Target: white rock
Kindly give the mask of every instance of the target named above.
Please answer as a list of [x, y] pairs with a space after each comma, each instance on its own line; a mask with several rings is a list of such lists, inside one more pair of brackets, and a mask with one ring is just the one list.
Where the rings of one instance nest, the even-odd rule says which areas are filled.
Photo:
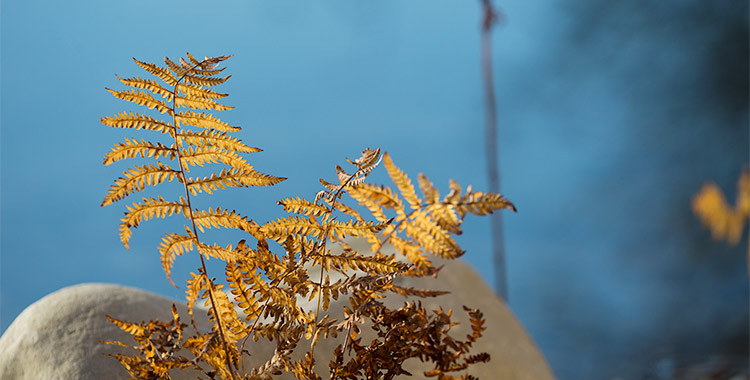
[[[127, 379], [127, 373], [115, 359], [104, 356], [105, 352], [114, 353], [118, 348], [99, 342], [105, 340], [132, 341], [130, 337], [108, 321], [105, 315], [133, 322], [152, 319], [171, 320], [170, 306], [175, 303], [184, 321], [189, 321], [184, 303], [133, 288], [106, 284], [83, 284], [62, 289], [39, 300], [23, 311], [0, 338], [0, 380], [73, 379]], [[472, 366], [470, 373], [484, 380], [545, 380], [554, 378], [540, 352], [510, 311], [494, 294], [472, 268], [459, 260], [446, 264], [438, 279], [406, 279], [401, 285], [453, 291], [450, 295], [423, 300], [423, 304], [429, 310], [441, 307], [454, 310], [454, 318], [464, 322], [457, 328], [455, 336], [463, 338], [468, 330], [462, 305], [481, 309], [485, 316], [487, 329], [484, 336], [476, 345], [477, 352], [485, 351], [491, 353], [492, 361]], [[249, 350], [258, 361], [268, 358], [274, 349], [272, 344], [257, 342]], [[320, 342], [316, 350], [316, 355], [330, 352], [340, 341], [330, 340]], [[198, 372], [172, 371], [173, 379], [196, 379]], [[407, 366], [416, 379], [422, 378], [420, 362]], [[404, 302], [402, 297], [389, 298], [389, 304], [397, 306]], [[209, 330], [204, 319], [197, 322], [202, 331]], [[320, 357], [317, 363], [327, 363], [329, 359]]]

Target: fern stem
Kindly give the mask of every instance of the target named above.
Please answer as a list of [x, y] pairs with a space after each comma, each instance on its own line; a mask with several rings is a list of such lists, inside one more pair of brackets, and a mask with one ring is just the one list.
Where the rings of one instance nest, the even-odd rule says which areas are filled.
[[[174, 85], [174, 93], [172, 99], [172, 110], [173, 124], [175, 133], [174, 137], [177, 150], [177, 159], [184, 188], [187, 204], [190, 211], [190, 219], [196, 242], [196, 246], [200, 248], [200, 242], [192, 207], [191, 202], [190, 194], [181, 155], [182, 141], [179, 137], [179, 130], [176, 113], [177, 113], [176, 99], [178, 95], [178, 87], [180, 83], [185, 77], [187, 73], [202, 65], [206, 60], [194, 65], [181, 76]], [[201, 263], [201, 268], [207, 279], [209, 284], [208, 289], [209, 296], [223, 346], [224, 346], [227, 368], [233, 380], [236, 380], [235, 372], [232, 368], [232, 363], [230, 357], [230, 353], [218, 309], [216, 306], [214, 291], [214, 283], [208, 274], [203, 255], [198, 248], [198, 252]]]

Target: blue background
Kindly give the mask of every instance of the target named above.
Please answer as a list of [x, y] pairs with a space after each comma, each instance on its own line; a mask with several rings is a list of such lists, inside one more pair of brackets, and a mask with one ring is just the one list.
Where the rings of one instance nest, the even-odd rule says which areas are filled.
[[[188, 50], [196, 56], [234, 54], [226, 71], [234, 76], [221, 89], [236, 108], [219, 116], [242, 129], [239, 138], [266, 151], [248, 157], [258, 170], [290, 179], [272, 189], [229, 190], [209, 200], [262, 221], [284, 215], [274, 201], [292, 195], [312, 197], [319, 189], [318, 178], [334, 179], [334, 167], [366, 147], [383, 147], [412, 178], [424, 171], [445, 194], [449, 178], [485, 189], [483, 103], [479, 55], [479, 1], [382, 0], [378, 1], [140, 1], [72, 2], [3, 0], [1, 12], [1, 186], [0, 332], [30, 303], [61, 287], [84, 282], [108, 282], [132, 285], [181, 299], [182, 290], [172, 288], [164, 276], [154, 247], [170, 222], [148, 223], [136, 231], [128, 253], [117, 240], [117, 226], [125, 204], [98, 207], [109, 185], [130, 162], [107, 168], [100, 163], [106, 150], [125, 137], [156, 138], [156, 134], [111, 129], [100, 125], [99, 118], [136, 108], [109, 95], [103, 88], [123, 88], [113, 75], [149, 77], [130, 58], [162, 64], [164, 55], [176, 60]], [[499, 2], [506, 19], [494, 32], [494, 65], [500, 120], [499, 138], [502, 190], [519, 208], [518, 214], [504, 213], [511, 306], [562, 379], [639, 378], [680, 364], [714, 356], [747, 357], [748, 286], [745, 263], [746, 238], [737, 248], [713, 241], [690, 211], [690, 198], [707, 179], [717, 181], [733, 202], [738, 173], [748, 161], [747, 3], [738, 1], [708, 3], [695, 1], [629, 2], [540, 0]], [[492, 284], [488, 218], [469, 217], [459, 242], [468, 252], [465, 258]], [[183, 257], [177, 262], [175, 279], [198, 265]]]

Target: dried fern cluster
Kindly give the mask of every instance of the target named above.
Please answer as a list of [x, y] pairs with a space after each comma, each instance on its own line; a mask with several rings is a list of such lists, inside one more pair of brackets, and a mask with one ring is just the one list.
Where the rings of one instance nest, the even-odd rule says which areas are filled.
[[[186, 220], [184, 233], [167, 233], [158, 249], [165, 275], [172, 283], [171, 270], [176, 257], [196, 250], [201, 266], [187, 279], [187, 303], [192, 321], [192, 336], [173, 307], [174, 320], [167, 322], [154, 321], [138, 324], [110, 318], [112, 322], [131, 334], [137, 343], [107, 342], [136, 350], [134, 355], [114, 354], [133, 379], [170, 378], [170, 370], [194, 368], [210, 379], [268, 379], [287, 371], [299, 379], [321, 379], [320, 366], [316, 366], [314, 350], [319, 339], [341, 339], [325, 372], [330, 379], [389, 379], [407, 373], [401, 365], [410, 358], [432, 363], [434, 369], [424, 374], [441, 379], [472, 378], [464, 371], [473, 363], [489, 361], [488, 353], [470, 354], [470, 349], [485, 328], [481, 311], [466, 308], [473, 332], [463, 340], [448, 335], [453, 324], [450, 311], [426, 311], [419, 302], [405, 302], [400, 309], [388, 309], [381, 300], [389, 293], [420, 297], [440, 296], [442, 292], [396, 286], [393, 280], [400, 276], [436, 276], [440, 269], [432, 264], [427, 253], [452, 260], [465, 253], [451, 236], [461, 233], [461, 222], [467, 214], [485, 215], [499, 209], [516, 209], [510, 202], [498, 194], [475, 192], [450, 181], [450, 192], [443, 198], [425, 175], [418, 175], [421, 199], [410, 179], [379, 149], [366, 149], [356, 160], [347, 160], [352, 166], [349, 172], [336, 165], [337, 182], [320, 181], [324, 187], [312, 201], [302, 198], [287, 198], [277, 203], [293, 215], [260, 224], [233, 211], [218, 208], [199, 211], [192, 206], [191, 197], [229, 187], [271, 186], [286, 179], [257, 172], [241, 154], [261, 151], [229, 135], [241, 129], [227, 124], [203, 110], [221, 111], [232, 109], [216, 101], [228, 95], [210, 89], [230, 78], [218, 76], [225, 69], [217, 67], [227, 56], [198, 59], [189, 54], [177, 63], [165, 58], [166, 67], [134, 60], [141, 67], [162, 81], [136, 77], [119, 80], [132, 90], [108, 90], [117, 97], [160, 112], [166, 121], [140, 113], [124, 113], [101, 119], [108, 126], [160, 132], [167, 142], [128, 139], [114, 146], [104, 159], [106, 165], [127, 158], [153, 158], [156, 163], [130, 168], [113, 184], [101, 205], [111, 204], [132, 194], [168, 181], [181, 182], [185, 193], [178, 198], [149, 197], [128, 206], [120, 225], [120, 239], [127, 248], [133, 230], [146, 220], [182, 215]], [[245, 368], [243, 356], [247, 356], [251, 339], [275, 341], [275, 353], [257, 368]], [[225, 246], [203, 242], [200, 234], [211, 228], [237, 229], [250, 235], [236, 244]], [[397, 190], [364, 181], [382, 161]], [[213, 330], [198, 332], [192, 309], [203, 299]], [[208, 275], [204, 261], [209, 257], [226, 262], [224, 284]], [[190, 177], [190, 168], [210, 164], [225, 166], [205, 177]], [[358, 252], [343, 240], [348, 237], [363, 238], [370, 243], [370, 252]], [[329, 315], [331, 300], [348, 299], [342, 315]], [[375, 338], [364, 342], [361, 330], [365, 325], [374, 331]], [[303, 339], [309, 350], [293, 359], [292, 354]], [[382, 247], [390, 243], [399, 254], [384, 254]], [[343, 202], [345, 194], [360, 206]], [[337, 254], [331, 249], [334, 244], [344, 248]], [[312, 267], [320, 268], [315, 277], [311, 278]], [[359, 214], [366, 209], [372, 217]]]

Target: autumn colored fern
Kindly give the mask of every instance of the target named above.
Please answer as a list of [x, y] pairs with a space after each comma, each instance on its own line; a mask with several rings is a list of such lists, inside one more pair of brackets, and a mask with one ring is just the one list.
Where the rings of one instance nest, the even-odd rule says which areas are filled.
[[[382, 300], [389, 294], [419, 297], [437, 297], [446, 292], [396, 286], [393, 280], [401, 276], [436, 276], [441, 269], [432, 265], [429, 254], [452, 260], [465, 254], [453, 237], [461, 232], [461, 223], [467, 214], [483, 215], [515, 206], [499, 194], [475, 192], [469, 186], [464, 193], [456, 181], [450, 181], [450, 191], [442, 200], [436, 187], [421, 173], [417, 180], [422, 196], [418, 195], [412, 180], [381, 149], [365, 149], [357, 159], [347, 161], [353, 166], [349, 171], [337, 165], [335, 183], [320, 179], [323, 188], [313, 200], [297, 197], [280, 200], [277, 205], [291, 215], [260, 223], [224, 208], [194, 209], [190, 197], [230, 187], [270, 186], [286, 179], [257, 172], [241, 154], [261, 151], [229, 135], [240, 130], [198, 110], [224, 111], [232, 108], [216, 102], [227, 95], [209, 89], [226, 81], [217, 65], [230, 57], [224, 56], [199, 60], [190, 55], [176, 63], [165, 57], [165, 67], [135, 60], [138, 65], [159, 79], [117, 78], [133, 90], [108, 90], [115, 96], [167, 115], [166, 121], [142, 114], [127, 112], [102, 119], [103, 125], [160, 132], [169, 141], [155, 142], [128, 138], [114, 146], [104, 159], [105, 164], [136, 157], [154, 159], [156, 163], [132, 167], [114, 182], [101, 205], [107, 205], [162, 182], [178, 181], [184, 191], [171, 197], [149, 197], [128, 207], [120, 224], [120, 239], [127, 248], [133, 229], [148, 220], [180, 215], [186, 219], [184, 232], [167, 232], [158, 248], [164, 272], [171, 283], [171, 269], [176, 258], [196, 250], [201, 266], [189, 275], [186, 288], [187, 304], [195, 334], [188, 337], [173, 307], [174, 320], [168, 323], [152, 321], [139, 324], [108, 318], [135, 338], [135, 347], [118, 341], [107, 343], [134, 348], [136, 355], [113, 354], [134, 379], [170, 378], [170, 371], [192, 368], [213, 379], [268, 379], [288, 371], [299, 379], [321, 379], [316, 363], [315, 348], [320, 339], [342, 339], [332, 354], [328, 372], [330, 379], [390, 379], [406, 373], [401, 364], [414, 358], [434, 365], [425, 375], [449, 380], [475, 363], [490, 360], [487, 353], [471, 354], [470, 349], [485, 328], [481, 311], [465, 308], [470, 317], [472, 333], [464, 341], [450, 336], [451, 311], [426, 311], [419, 302], [409, 302], [396, 309], [387, 308]], [[244, 368], [250, 340], [273, 340], [277, 346], [272, 356], [256, 368]], [[222, 246], [201, 241], [201, 234], [212, 227], [241, 230], [249, 235], [235, 245]], [[199, 300], [203, 300], [213, 330], [200, 333], [192, 316]], [[396, 188], [366, 183], [367, 176], [382, 163]], [[207, 256], [225, 261], [225, 282], [219, 282], [208, 274], [205, 264]], [[189, 177], [191, 166], [224, 167], [204, 177]], [[371, 252], [359, 252], [348, 243], [353, 237], [367, 240]], [[376, 336], [367, 343], [360, 333], [363, 326], [370, 326]], [[333, 314], [332, 303], [341, 300], [344, 312]], [[383, 253], [385, 244], [393, 246], [398, 254]], [[304, 340], [309, 348], [304, 352], [297, 346]]]

